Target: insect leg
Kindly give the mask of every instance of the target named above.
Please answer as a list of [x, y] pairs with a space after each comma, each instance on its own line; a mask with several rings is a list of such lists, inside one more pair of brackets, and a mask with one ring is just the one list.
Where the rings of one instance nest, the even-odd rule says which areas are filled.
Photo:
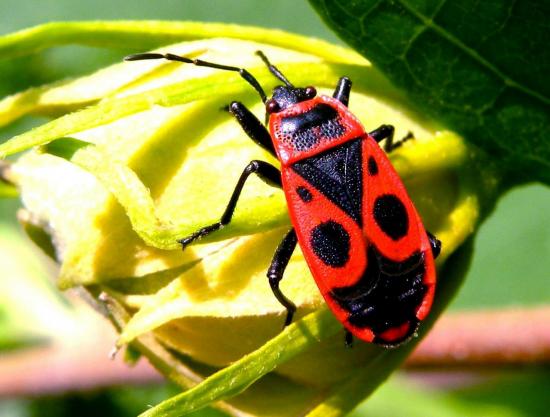
[[352, 348], [353, 346], [353, 335], [349, 330], [345, 329], [345, 346], [348, 348]]
[[384, 139], [387, 139], [384, 146], [384, 152], [388, 153], [401, 146], [405, 142], [411, 139], [414, 139], [414, 136], [412, 132], [408, 132], [401, 140], [396, 143], [393, 142], [394, 136], [394, 127], [391, 125], [381, 125], [381, 126], [368, 134], [378, 142]]
[[401, 145], [409, 140], [414, 139], [414, 137], [413, 133], [409, 131], [402, 139], [395, 143], [393, 143], [392, 142], [390, 151], [392, 151], [401, 146]]
[[395, 131], [394, 127], [391, 125], [381, 125], [380, 127], [369, 133], [369, 135], [375, 139], [378, 143], [384, 139], [387, 139], [384, 146], [384, 150], [388, 153], [393, 149], [393, 139]]
[[242, 190], [248, 177], [253, 173], [257, 174], [263, 181], [273, 186], [281, 187], [281, 173], [276, 167], [266, 162], [257, 160], [253, 160], [244, 169], [239, 179], [227, 206], [219, 222], [213, 224], [202, 228], [189, 236], [178, 240], [183, 249], [192, 242], [205, 236], [221, 228], [230, 222]]
[[256, 116], [241, 103], [235, 101], [229, 106], [229, 110], [235, 117], [247, 135], [257, 144], [268, 151], [274, 156], [276, 156], [276, 154], [270, 134], [263, 124], [256, 118]]
[[434, 259], [435, 259], [439, 256], [441, 249], [441, 241], [434, 236], [433, 234], [428, 231], [427, 232], [427, 233], [430, 243]]
[[341, 77], [339, 80], [332, 97], [342, 102], [346, 106], [348, 106], [349, 100], [350, 90], [351, 92], [352, 81], [347, 77]]
[[287, 309], [287, 314], [284, 325], [285, 327], [291, 323], [294, 314], [296, 310], [296, 305], [282, 293], [279, 287], [279, 282], [282, 280], [285, 269], [296, 246], [297, 242], [296, 234], [293, 227], [285, 236], [277, 248], [269, 268], [268, 267], [267, 275], [272, 290], [277, 300]]

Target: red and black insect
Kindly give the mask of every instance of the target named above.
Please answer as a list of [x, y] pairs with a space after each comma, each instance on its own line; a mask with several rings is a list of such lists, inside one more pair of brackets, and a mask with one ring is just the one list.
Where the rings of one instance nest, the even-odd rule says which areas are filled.
[[397, 346], [411, 337], [430, 310], [434, 295], [436, 277], [434, 259], [439, 254], [441, 243], [426, 230], [400, 179], [378, 143], [385, 138], [385, 151], [393, 149], [394, 126], [383, 125], [368, 134], [347, 107], [352, 83], [347, 77], [340, 78], [332, 97], [318, 96], [314, 87], [300, 88], [295, 86], [259, 51], [259, 55], [274, 76], [285, 85], [274, 87], [272, 97], [268, 99], [258, 81], [245, 69], [169, 54], [148, 53], [129, 56], [126, 60], [164, 59], [237, 72], [258, 92], [266, 107], [269, 130], [240, 102], [232, 102], [228, 108], [251, 139], [279, 159], [281, 170], [265, 161], [252, 160], [243, 171], [220, 221], [205, 227], [179, 241], [184, 248], [192, 242], [219, 229], [230, 222], [243, 187], [250, 174], [255, 173], [268, 184], [284, 188], [293, 227], [278, 246], [267, 274], [274, 295], [287, 310], [285, 326], [291, 323], [296, 307], [280, 290], [279, 284], [295, 247], [299, 243], [309, 267], [321, 292], [330, 308], [346, 330], [346, 343], [351, 343], [353, 335], [365, 341], [388, 346]]

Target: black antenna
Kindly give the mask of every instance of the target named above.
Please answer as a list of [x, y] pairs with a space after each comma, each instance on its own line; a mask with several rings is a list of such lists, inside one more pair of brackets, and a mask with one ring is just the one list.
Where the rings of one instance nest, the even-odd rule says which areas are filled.
[[175, 61], [187, 63], [199, 66], [231, 71], [238, 72], [242, 78], [250, 84], [259, 94], [263, 103], [266, 103], [267, 97], [263, 89], [259, 83], [246, 69], [218, 64], [197, 59], [193, 59], [169, 53], [164, 54], [158, 53], [140, 53], [127, 56], [123, 60], [128, 61], [160, 59], [165, 59], [171, 61]]
[[262, 51], [256, 51], [256, 53], [262, 60], [267, 66], [270, 72], [287, 86], [293, 88], [294, 88], [294, 86], [281, 72], [278, 68], [271, 64], [267, 57], [265, 55]]

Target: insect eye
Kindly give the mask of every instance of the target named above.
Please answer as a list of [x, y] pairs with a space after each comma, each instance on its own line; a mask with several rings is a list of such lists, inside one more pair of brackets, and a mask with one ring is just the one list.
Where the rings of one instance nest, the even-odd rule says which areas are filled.
[[268, 113], [272, 113], [276, 112], [280, 110], [280, 106], [279, 106], [278, 102], [273, 99], [269, 99], [266, 103], [266, 109]]
[[309, 86], [305, 88], [305, 93], [308, 98], [312, 98], [316, 96], [317, 93], [315, 88], [313, 86]]

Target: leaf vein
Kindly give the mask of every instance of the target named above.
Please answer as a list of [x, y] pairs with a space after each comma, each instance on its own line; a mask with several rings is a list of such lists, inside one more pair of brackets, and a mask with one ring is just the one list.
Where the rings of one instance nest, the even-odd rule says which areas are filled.
[[524, 93], [537, 99], [547, 104], [550, 104], [550, 99], [535, 91], [522, 85], [506, 75], [503, 72], [490, 62], [484, 58], [474, 49], [465, 44], [451, 33], [440, 26], [433, 22], [433, 20], [419, 12], [405, 0], [398, 0], [399, 3], [416, 18], [426, 26], [433, 30], [449, 42], [454, 45], [493, 73], [498, 77], [501, 78], [506, 85], [516, 88]]

